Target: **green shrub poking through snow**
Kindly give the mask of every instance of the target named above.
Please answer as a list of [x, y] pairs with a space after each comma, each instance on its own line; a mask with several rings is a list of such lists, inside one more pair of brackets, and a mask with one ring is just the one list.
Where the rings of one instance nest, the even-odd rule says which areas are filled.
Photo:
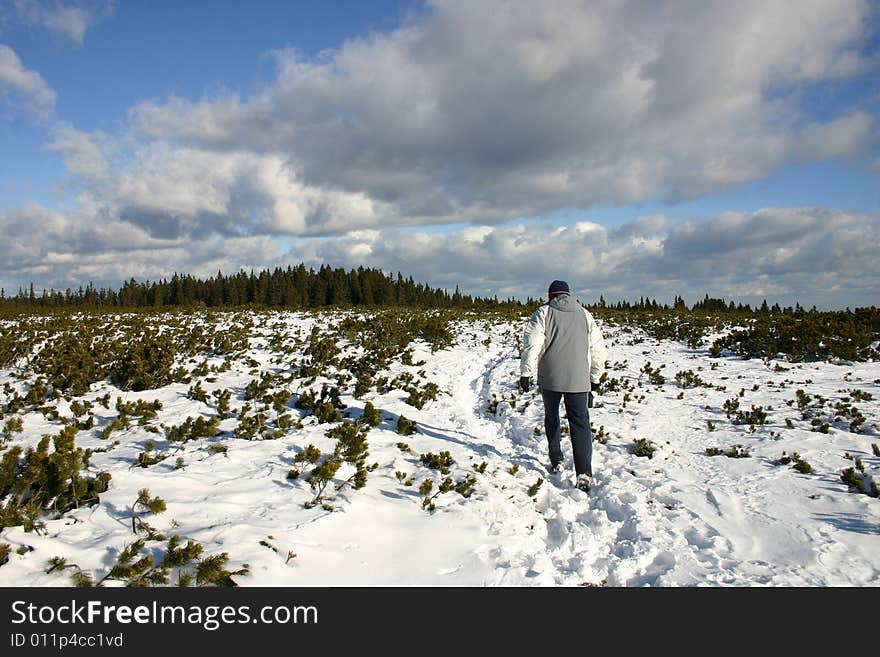
[[527, 493], [530, 497], [534, 497], [537, 493], [544, 481], [540, 476], [535, 483], [528, 488]]
[[706, 455], [713, 456], [723, 455], [731, 458], [747, 458], [751, 456], [749, 452], [741, 445], [736, 445], [726, 451], [722, 448], [712, 447], [706, 448]]
[[148, 512], [155, 515], [166, 511], [166, 504], [164, 500], [157, 496], [151, 498], [149, 490], [145, 488], [138, 490], [138, 497], [133, 503], [131, 508], [132, 516], [132, 532], [136, 533], [141, 530], [145, 530], [150, 538], [161, 536], [155, 532], [155, 529], [145, 522], [138, 514]]
[[147, 327], [137, 339], [124, 339], [117, 352], [118, 358], [111, 368], [110, 375], [115, 385], [123, 389], [137, 391], [162, 387], [181, 378], [172, 372], [176, 351], [174, 339], [168, 332], [162, 333]]
[[431, 452], [420, 455], [420, 462], [424, 464], [427, 468], [438, 470], [443, 474], [449, 474], [451, 468], [455, 463], [451, 456], [450, 452], [446, 451], [441, 451], [438, 455]]
[[645, 438], [640, 438], [635, 441], [632, 452], [635, 456], [652, 458], [657, 448], [651, 441]]
[[411, 435], [417, 432], [416, 422], [407, 419], [405, 416], [401, 415], [398, 419], [396, 429], [397, 433], [401, 435]]
[[364, 406], [364, 410], [361, 416], [360, 421], [365, 424], [372, 427], [378, 426], [382, 422], [381, 411], [377, 410], [372, 403], [368, 401]]
[[859, 492], [875, 498], [880, 497], [880, 489], [872, 478], [870, 482], [867, 486], [865, 482], [867, 478], [862, 473], [858, 473], [855, 468], [851, 467], [841, 471], [841, 480], [851, 488], [855, 488]]
[[[226, 566], [230, 556], [225, 552], [202, 557], [204, 549], [201, 544], [190, 539], [184, 544], [180, 536], [174, 534], [168, 540], [162, 560], [157, 562], [152, 553], [142, 554], [147, 548], [146, 539], [140, 538], [127, 546], [118, 554], [116, 562], [104, 576], [96, 580], [93, 574], [85, 572], [76, 564], [69, 563], [63, 557], [54, 557], [48, 560], [44, 572], [50, 574], [57, 571], [72, 570], [71, 579], [75, 587], [103, 587], [107, 580], [119, 581], [128, 587], [141, 587], [164, 586], [175, 584], [179, 587], [200, 586], [238, 586], [232, 577], [249, 574], [249, 567], [246, 563], [239, 570], [228, 570]], [[177, 578], [176, 583], [172, 579], [175, 574]]]
[[[0, 501], [5, 499], [6, 503], [0, 507], [0, 529], [11, 526], [23, 525], [26, 531], [39, 530], [41, 523], [38, 518], [44, 513], [50, 513], [57, 517], [77, 507], [96, 504], [100, 494], [106, 491], [111, 477], [110, 473], [101, 473], [93, 477], [84, 476], [81, 471], [88, 466], [91, 451], [75, 447], [76, 427], [68, 425], [56, 436], [44, 436], [35, 448], [30, 448], [25, 452], [17, 445], [5, 452], [0, 460]], [[50, 439], [54, 446], [54, 451], [49, 453]]]

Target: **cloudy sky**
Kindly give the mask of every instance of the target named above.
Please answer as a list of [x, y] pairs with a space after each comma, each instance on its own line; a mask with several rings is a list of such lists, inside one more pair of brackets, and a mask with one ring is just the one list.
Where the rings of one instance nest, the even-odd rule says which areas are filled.
[[565, 278], [584, 300], [683, 296], [691, 302], [706, 294], [739, 300], [837, 308], [880, 304], [880, 3], [869, 0], [681, 0], [664, 4], [649, 0], [327, 0], [271, 1], [0, 0], [0, 283], [8, 293], [28, 285], [65, 290], [88, 282], [117, 288], [126, 278], [154, 279], [180, 272], [201, 275], [291, 264], [373, 267], [481, 295], [541, 296], [553, 278]]

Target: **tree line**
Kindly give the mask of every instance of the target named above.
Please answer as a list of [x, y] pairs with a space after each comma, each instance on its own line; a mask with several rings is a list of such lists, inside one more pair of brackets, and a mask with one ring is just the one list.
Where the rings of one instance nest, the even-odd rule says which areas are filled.
[[[530, 297], [524, 302], [512, 298], [480, 297], [461, 293], [457, 285], [454, 292], [419, 283], [399, 272], [395, 276], [377, 269], [361, 267], [349, 270], [323, 265], [316, 270], [301, 264], [285, 268], [265, 269], [258, 272], [241, 270], [234, 274], [224, 274], [220, 271], [214, 276], [204, 279], [187, 274], [175, 274], [169, 279], [139, 282], [132, 277], [118, 289], [95, 287], [92, 283], [77, 289], [35, 291], [33, 283], [10, 297], [0, 288], [0, 310], [18, 312], [40, 309], [124, 309], [179, 307], [205, 307], [209, 308], [240, 307], [276, 308], [365, 307], [394, 307], [504, 309], [516, 311], [533, 308], [542, 301]], [[678, 294], [671, 305], [643, 296], [633, 302], [626, 300], [608, 304], [603, 296], [586, 307], [599, 311], [698, 312], [717, 314], [773, 315], [777, 314], [799, 316], [818, 313], [815, 306], [807, 312], [800, 304], [783, 308], [777, 303], [770, 307], [766, 300], [756, 307], [707, 295], [689, 307]]]
[[362, 307], [406, 306], [444, 308], [521, 307], [522, 303], [511, 298], [503, 300], [461, 294], [457, 286], [453, 293], [416, 282], [398, 272], [396, 277], [377, 269], [360, 267], [349, 271], [324, 265], [317, 270], [301, 264], [295, 266], [229, 274], [218, 273], [207, 279], [176, 273], [169, 279], [139, 282], [132, 277], [118, 289], [96, 288], [91, 282], [84, 288], [36, 292], [32, 283], [27, 291], [20, 288], [15, 296], [7, 296], [5, 290], [0, 290], [0, 307], [9, 310], [76, 308], [149, 308], [202, 306], [212, 308], [249, 306], [271, 308]]

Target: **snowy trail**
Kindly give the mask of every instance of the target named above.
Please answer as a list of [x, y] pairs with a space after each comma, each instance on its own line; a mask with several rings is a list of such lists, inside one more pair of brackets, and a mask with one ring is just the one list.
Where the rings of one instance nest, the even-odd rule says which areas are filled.
[[[880, 460], [870, 446], [880, 440], [880, 363], [863, 363], [848, 367], [823, 363], [796, 365], [709, 358], [705, 351], [606, 326], [610, 375], [618, 386], [601, 394], [592, 412], [595, 487], [588, 495], [574, 488], [570, 444], [563, 435], [566, 472], [548, 476], [541, 395], [518, 392], [517, 323], [473, 319], [456, 325], [457, 344], [432, 354], [427, 344], [415, 343], [412, 366], [393, 363], [388, 376], [406, 372], [439, 385], [440, 395], [417, 410], [399, 389], [342, 399], [356, 417], [368, 400], [383, 412], [384, 424], [369, 431], [370, 459], [378, 465], [363, 490], [333, 490], [327, 508], [302, 506], [314, 494], [306, 480], [286, 478], [294, 457], [312, 443], [327, 454], [334, 444], [314, 415], [276, 440], [235, 440], [233, 419], [224, 420], [222, 436], [186, 443], [180, 451], [186, 467], [174, 468], [171, 458], [149, 468], [130, 467], [148, 439], [168, 446], [140, 425], [118, 432], [118, 447], [92, 456], [93, 468], [112, 471], [112, 484], [98, 506], [70, 511], [39, 535], [15, 527], [3, 529], [0, 540], [12, 546], [9, 562], [0, 568], [0, 585], [68, 585], [66, 574], [44, 572], [47, 558], [60, 555], [93, 573], [106, 572], [122, 548], [133, 540], [130, 508], [141, 487], [166, 499], [168, 512], [148, 519], [159, 530], [199, 540], [208, 552], [228, 551], [232, 565], [250, 564], [249, 575], [238, 578], [240, 585], [365, 586], [402, 585], [527, 586], [880, 585], [880, 500], [848, 490], [839, 475], [858, 456], [867, 474], [880, 481]], [[867, 418], [861, 434], [850, 433], [839, 423], [827, 433], [811, 431], [809, 418], [790, 405], [799, 387], [828, 400], [826, 408], [855, 387], [874, 395], [858, 405]], [[263, 337], [252, 337], [247, 361], [204, 383], [207, 391], [231, 388], [238, 398], [258, 371], [286, 371]], [[437, 485], [444, 475], [421, 462], [418, 455], [449, 451], [455, 463], [450, 475], [457, 481], [474, 476], [473, 494], [466, 498], [453, 491], [436, 496], [434, 512], [424, 510], [419, 487], [429, 477]], [[187, 385], [126, 394], [126, 401], [159, 399], [164, 404], [158, 420], [168, 426], [212, 411], [208, 405], [187, 398]], [[759, 405], [768, 411], [767, 424], [752, 429], [727, 417], [721, 405], [735, 397], [744, 409]], [[38, 413], [30, 413], [16, 441], [27, 447], [58, 427]], [[804, 475], [777, 463], [783, 452], [800, 454], [814, 469]], [[288, 329], [308, 332], [315, 319], [291, 313], [281, 316]], [[706, 447], [730, 448], [738, 444], [749, 453], [745, 459], [706, 455]], [[676, 372], [694, 370], [707, 385], [684, 388], [674, 381]], [[418, 432], [405, 438], [393, 430], [400, 414], [417, 422]], [[647, 437], [658, 448], [651, 459], [633, 455], [633, 443]], [[651, 384], [643, 369], [648, 362], [663, 366], [666, 382]], [[83, 447], [107, 447], [95, 429], [76, 438]], [[120, 392], [103, 383], [88, 398]], [[100, 423], [106, 423], [114, 414], [96, 406]], [[0, 372], [0, 382], [16, 380], [10, 373]]]
[[[610, 438], [605, 446], [594, 441], [594, 470], [598, 484], [588, 496], [572, 487], [572, 475], [548, 477], [550, 484], [538, 496], [537, 507], [547, 525], [546, 552], [555, 571], [555, 584], [603, 580], [610, 585], [719, 584], [837, 585], [853, 581], [850, 569], [857, 566], [870, 583], [878, 583], [877, 559], [863, 550], [880, 549], [877, 504], [866, 504], [864, 500], [848, 499], [869, 514], [864, 533], [856, 535], [860, 557], [837, 560], [853, 548], [853, 534], [832, 526], [809, 528], [802, 514], [802, 503], [767, 485], [768, 472], [782, 474], [776, 466], [766, 463], [758, 469], [737, 466], [734, 459], [706, 457], [707, 435], [704, 420], [690, 420], [703, 412], [698, 404], [691, 404], [690, 415], [664, 412], [659, 407], [676, 401], [670, 393], [659, 399], [655, 392], [643, 412], [613, 414], [614, 404], [607, 402], [591, 411], [593, 427], [603, 423]], [[519, 452], [536, 463], [530, 467], [539, 474], [547, 458], [544, 436], [533, 436], [533, 429], [543, 423], [540, 397], [531, 392], [531, 404], [523, 410], [522, 400], [499, 404], [498, 419], [502, 435], [509, 436]], [[490, 393], [513, 400], [518, 363], [514, 361], [492, 366], [488, 389]], [[646, 434], [660, 444], [663, 462], [634, 457], [625, 445]], [[664, 358], [679, 358], [690, 350], [666, 343], [660, 346]], [[499, 566], [508, 561], [509, 549], [499, 548]], [[570, 446], [563, 440], [568, 466], [571, 470]], [[839, 488], [832, 476], [822, 480]]]

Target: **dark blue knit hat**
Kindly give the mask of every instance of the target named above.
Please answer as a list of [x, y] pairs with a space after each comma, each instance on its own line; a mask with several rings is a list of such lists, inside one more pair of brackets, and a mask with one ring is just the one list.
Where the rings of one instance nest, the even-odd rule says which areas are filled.
[[550, 285], [548, 291], [548, 295], [553, 295], [563, 293], [570, 294], [570, 290], [567, 282], [559, 280], [554, 280]]

